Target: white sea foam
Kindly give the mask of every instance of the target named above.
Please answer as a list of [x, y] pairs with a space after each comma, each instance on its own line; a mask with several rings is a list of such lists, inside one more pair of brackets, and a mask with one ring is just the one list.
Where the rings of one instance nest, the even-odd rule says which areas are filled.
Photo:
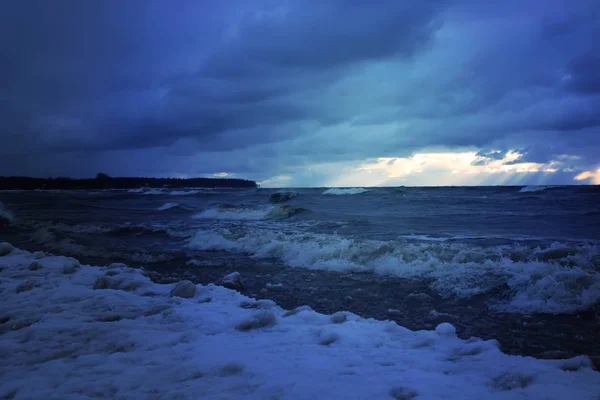
[[522, 193], [538, 192], [545, 191], [545, 190], [558, 187], [559, 186], [548, 186], [534, 185], [530, 185], [532, 186], [527, 186], [520, 189], [519, 192]]
[[584, 310], [597, 304], [600, 300], [600, 273], [596, 273], [577, 268], [564, 268], [556, 264], [540, 263], [533, 263], [520, 266], [524, 269], [519, 273], [515, 273], [512, 278], [508, 280], [508, 285], [517, 293], [508, 303], [499, 305], [494, 308], [506, 311], [527, 312], [563, 313]]
[[[466, 244], [437, 242], [414, 243], [350, 239], [335, 235], [276, 232], [272, 230], [250, 228], [236, 231], [226, 229], [198, 231], [190, 240], [190, 247], [205, 250], [221, 250], [244, 253], [260, 258], [278, 258], [288, 266], [344, 272], [353, 271], [432, 280], [431, 287], [444, 297], [456, 296], [466, 298], [494, 290], [506, 285], [514, 292], [513, 303], [502, 305], [505, 309], [517, 312], [568, 313], [586, 309], [600, 300], [600, 276], [594, 269], [595, 257], [599, 255], [597, 246], [588, 245], [575, 248], [559, 244], [549, 249], [534, 249], [516, 246], [478, 247]], [[578, 276], [564, 274], [569, 271]]]
[[[0, 329], [0, 368], [3, 372], [0, 398], [31, 399], [56, 398], [142, 398], [347, 399], [413, 399], [477, 399], [596, 399], [600, 389], [600, 374], [592, 369], [589, 358], [581, 356], [566, 360], [541, 360], [502, 353], [495, 340], [459, 339], [453, 325], [442, 323], [433, 331], [411, 331], [392, 322], [361, 318], [346, 312], [341, 323], [332, 323], [332, 318], [302, 306], [290, 313], [273, 304], [260, 303], [266, 309], [239, 306], [243, 303], [257, 305], [255, 300], [219, 286], [193, 285], [193, 298], [169, 298], [173, 285], [156, 284], [140, 271], [121, 264], [98, 267], [83, 265], [70, 257], [38, 256], [16, 249], [2, 258], [0, 302], [2, 306]], [[26, 268], [34, 262], [37, 268]]]
[[201, 192], [197, 189], [189, 190], [173, 190], [165, 188], [137, 188], [135, 189], [130, 189], [126, 191], [129, 193], [134, 193], [144, 195], [163, 195], [178, 196], [195, 195]]
[[365, 193], [370, 191], [370, 189], [360, 188], [331, 188], [326, 190], [321, 194], [326, 195], [352, 195]]

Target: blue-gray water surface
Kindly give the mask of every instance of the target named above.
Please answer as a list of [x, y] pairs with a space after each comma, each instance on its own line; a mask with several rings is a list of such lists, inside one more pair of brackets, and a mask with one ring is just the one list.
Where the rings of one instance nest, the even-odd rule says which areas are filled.
[[344, 309], [369, 317], [392, 319], [412, 329], [430, 329], [443, 320], [454, 323], [461, 335], [499, 339], [505, 351], [542, 356], [565, 356], [576, 354], [600, 355], [600, 324], [597, 316], [600, 302], [600, 188], [593, 186], [569, 186], [561, 187], [498, 187], [295, 189], [137, 189], [126, 191], [0, 191], [0, 219], [11, 222], [0, 226], [1, 238], [23, 248], [73, 256], [90, 263], [123, 262], [148, 269], [156, 281], [169, 282], [184, 278], [207, 284], [236, 269], [243, 274], [249, 296], [273, 299], [286, 308], [307, 304], [320, 311], [331, 312]]

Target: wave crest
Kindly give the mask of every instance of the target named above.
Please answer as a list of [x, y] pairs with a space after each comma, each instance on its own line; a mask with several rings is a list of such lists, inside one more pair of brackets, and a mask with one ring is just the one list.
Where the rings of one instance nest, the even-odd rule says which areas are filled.
[[351, 239], [328, 234], [287, 233], [252, 228], [239, 230], [223, 229], [198, 231], [189, 241], [189, 247], [202, 250], [221, 250], [237, 253], [245, 253], [258, 258], [275, 258], [290, 266], [344, 272], [368, 272], [405, 278], [431, 280], [430, 286], [444, 297], [468, 298], [506, 287], [511, 291], [511, 301], [497, 305], [509, 312], [571, 313], [587, 309], [600, 301], [600, 275], [595, 270], [595, 264], [599, 263], [599, 248], [593, 245], [568, 246], [559, 243], [544, 249], [515, 245], [481, 247], [459, 243], [433, 242], [412, 243], [405, 241], [380, 241]]
[[156, 188], [137, 188], [135, 189], [131, 189], [127, 190], [127, 193], [137, 194], [144, 195], [165, 195], [176, 196], [195, 195], [200, 193], [200, 190], [195, 189], [191, 190], [176, 190]]
[[370, 191], [370, 189], [360, 188], [331, 188], [326, 190], [321, 194], [326, 195], [352, 195], [365, 193]]
[[186, 204], [168, 202], [157, 208], [157, 211], [166, 211], [176, 209], [176, 210], [189, 211], [193, 210], [195, 208], [185, 205]]
[[521, 188], [518, 193], [524, 193], [541, 192], [550, 189], [559, 187], [557, 186], [549, 186], [535, 185], [531, 185]]
[[239, 207], [227, 204], [223, 204], [215, 208], [211, 208], [194, 215], [192, 218], [197, 219], [227, 220], [247, 220], [251, 221], [256, 220], [261, 220], [268, 214], [271, 209], [271, 207], [266, 208], [254, 209]]
[[272, 220], [277, 220], [288, 219], [308, 211], [307, 209], [285, 205], [281, 206], [270, 206], [258, 208], [248, 208], [235, 206], [227, 204], [222, 204], [215, 208], [211, 208], [204, 211], [193, 216], [194, 219], [232, 220], [247, 221]]

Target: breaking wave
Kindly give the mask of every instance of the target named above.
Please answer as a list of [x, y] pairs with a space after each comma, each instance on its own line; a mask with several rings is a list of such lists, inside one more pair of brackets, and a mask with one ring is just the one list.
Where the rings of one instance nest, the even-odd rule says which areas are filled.
[[188, 206], [184, 204], [167, 202], [158, 208], [157, 207], [157, 211], [165, 211], [172, 210], [177, 209], [175, 210], [189, 211], [193, 210], [193, 207]]
[[228, 205], [220, 205], [219, 207], [207, 209], [200, 213], [194, 215], [193, 218], [196, 219], [225, 220], [261, 220], [268, 214], [272, 207], [258, 208], [260, 209], [253, 209]]
[[331, 188], [326, 190], [321, 194], [326, 195], [352, 195], [365, 193], [370, 191], [370, 189], [360, 188]]
[[135, 189], [131, 189], [127, 190], [127, 193], [131, 193], [145, 195], [165, 195], [176, 196], [195, 195], [200, 193], [201, 191], [197, 189], [191, 190], [176, 190], [156, 188], [137, 188]]
[[161, 211], [165, 211], [174, 208], [178, 207], [180, 205], [177, 203], [165, 203], [156, 210]]
[[571, 313], [587, 309], [600, 301], [600, 273], [596, 270], [600, 264], [600, 253], [597, 245], [583, 244], [570, 246], [562, 243], [556, 243], [550, 246], [533, 248], [519, 245], [481, 247], [459, 243], [433, 242], [382, 241], [350, 239], [328, 234], [286, 233], [250, 228], [237, 230], [226, 229], [204, 230], [196, 232], [189, 242], [190, 247], [201, 250], [219, 250], [237, 253], [245, 253], [258, 258], [276, 258], [289, 266], [343, 272], [368, 272], [411, 279], [424, 279], [429, 281], [431, 288], [444, 297], [467, 298], [500, 290], [510, 292], [510, 300], [499, 299], [494, 307], [503, 311], [523, 313]]
[[554, 188], [556, 188], [559, 186], [546, 186], [530, 185], [532, 186], [527, 186], [520, 189], [519, 191], [520, 193], [524, 193], [539, 192]]
[[294, 198], [298, 195], [296, 192], [292, 192], [286, 191], [288, 192], [277, 192], [270, 195], [269, 201], [274, 204], [277, 203], [281, 203], [286, 202]]
[[248, 221], [288, 219], [302, 213], [309, 212], [306, 209], [297, 207], [285, 206], [268, 206], [257, 208], [251, 208], [239, 207], [226, 204], [223, 204], [218, 207], [208, 209], [200, 213], [193, 216], [194, 219], [229, 220], [244, 220]]

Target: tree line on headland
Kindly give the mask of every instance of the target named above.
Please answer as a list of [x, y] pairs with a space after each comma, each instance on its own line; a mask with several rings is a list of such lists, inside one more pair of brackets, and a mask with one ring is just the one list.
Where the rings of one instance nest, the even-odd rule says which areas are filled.
[[76, 179], [63, 177], [51, 178], [41, 178], [21, 177], [17, 176], [7, 177], [0, 176], [0, 190], [79, 190], [119, 189], [154, 188], [176, 188], [191, 187], [214, 188], [257, 188], [257, 183], [251, 180], [224, 178], [151, 178], [129, 177], [111, 177], [100, 172], [94, 179]]

